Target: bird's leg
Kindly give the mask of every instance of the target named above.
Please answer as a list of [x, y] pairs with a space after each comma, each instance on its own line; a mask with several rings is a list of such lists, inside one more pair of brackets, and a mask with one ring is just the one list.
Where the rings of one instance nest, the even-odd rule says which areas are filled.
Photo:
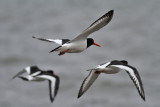
[[99, 74], [101, 73], [101, 71], [97, 71], [94, 73]]
[[99, 74], [105, 72], [103, 71], [95, 71], [96, 74]]
[[70, 50], [68, 49], [64, 51], [59, 53], [58, 56], [59, 54], [59, 56], [64, 54]]

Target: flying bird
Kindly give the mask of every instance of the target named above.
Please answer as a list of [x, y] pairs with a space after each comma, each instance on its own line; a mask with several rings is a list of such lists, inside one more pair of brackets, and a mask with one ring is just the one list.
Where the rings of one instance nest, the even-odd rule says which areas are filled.
[[[58, 92], [59, 86], [60, 81], [59, 76], [55, 75], [54, 71], [50, 70], [45, 71], [41, 70], [36, 66], [30, 66], [25, 68], [14, 76], [11, 78], [13, 79], [17, 77], [21, 78], [22, 80], [29, 81], [43, 81], [48, 80], [49, 82], [49, 93], [51, 102], [53, 102]], [[24, 76], [20, 76], [24, 73], [26, 72], [28, 75]]]
[[124, 60], [121, 61], [115, 60], [112, 61], [107, 63], [101, 64], [92, 69], [88, 70], [90, 71], [89, 75], [85, 78], [81, 86], [78, 94], [78, 98], [80, 98], [89, 88], [98, 77], [101, 73], [112, 74], [118, 73], [118, 72], [122, 71], [126, 71], [129, 75], [131, 79], [135, 85], [137, 89], [139, 94], [144, 101], [145, 101], [145, 95], [142, 82], [139, 74], [136, 68], [129, 65], [128, 66], [128, 62]]
[[50, 51], [51, 52], [57, 51], [60, 53], [57, 55], [62, 55], [66, 53], [78, 53], [83, 51], [92, 45], [97, 45], [95, 46], [101, 47], [101, 46], [93, 41], [95, 40], [91, 38], [87, 38], [90, 34], [96, 31], [97, 31], [106, 25], [110, 22], [113, 16], [114, 10], [110, 10], [109, 12], [105, 14], [94, 22], [86, 29], [80, 34], [73, 39], [74, 40], [64, 39], [48, 39], [40, 38], [33, 36], [31, 37], [33, 38], [44, 41], [51, 42], [61, 45], [56, 48]]

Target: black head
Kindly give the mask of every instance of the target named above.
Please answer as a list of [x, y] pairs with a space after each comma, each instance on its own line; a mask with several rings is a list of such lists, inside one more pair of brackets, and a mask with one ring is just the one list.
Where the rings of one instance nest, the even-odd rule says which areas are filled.
[[122, 61], [117, 60], [113, 60], [112, 62], [111, 60], [111, 65], [118, 65], [125, 64], [125, 65], [129, 63], [125, 60], [120, 60]]
[[111, 61], [110, 65], [117, 65], [121, 64], [121, 62], [117, 60], [112, 60], [114, 61]]
[[87, 48], [91, 46], [91, 45], [95, 45], [99, 47], [101, 47], [99, 44], [95, 43], [93, 39], [91, 38], [87, 38]]
[[125, 60], [121, 60], [121, 61], [123, 64], [127, 64], [129, 63]]
[[47, 70], [47, 74], [52, 75], [54, 75], [54, 71], [50, 70]]

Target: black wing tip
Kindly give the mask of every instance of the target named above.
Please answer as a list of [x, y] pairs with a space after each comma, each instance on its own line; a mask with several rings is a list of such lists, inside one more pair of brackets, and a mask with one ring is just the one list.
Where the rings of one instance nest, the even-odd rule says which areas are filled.
[[54, 99], [50, 99], [51, 103], [53, 103]]
[[145, 101], [146, 101], [145, 97], [143, 95], [142, 99]]
[[113, 9], [109, 11], [108, 14], [113, 15], [114, 14], [114, 10]]
[[78, 94], [77, 99], [79, 99], [80, 98], [82, 94], [81, 93], [81, 88]]
[[141, 98], [145, 101], [146, 101], [145, 96], [144, 94], [140, 94]]
[[82, 95], [84, 93], [79, 93], [77, 97], [78, 100]]
[[32, 36], [32, 38], [37, 38], [34, 36]]
[[77, 99], [79, 99], [84, 93], [84, 91], [82, 91], [82, 85], [81, 87], [78, 94]]
[[78, 99], [82, 96], [78, 95], [77, 98]]
[[48, 53], [50, 53], [54, 52], [54, 50], [52, 50]]

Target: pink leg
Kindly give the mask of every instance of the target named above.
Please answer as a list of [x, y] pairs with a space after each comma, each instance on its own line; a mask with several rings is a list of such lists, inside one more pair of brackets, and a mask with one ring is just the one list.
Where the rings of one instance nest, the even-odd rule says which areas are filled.
[[59, 54], [59, 56], [64, 54], [70, 50], [68, 49], [64, 51], [59, 53], [58, 56]]
[[101, 73], [101, 71], [97, 71], [94, 73], [99, 74]]

